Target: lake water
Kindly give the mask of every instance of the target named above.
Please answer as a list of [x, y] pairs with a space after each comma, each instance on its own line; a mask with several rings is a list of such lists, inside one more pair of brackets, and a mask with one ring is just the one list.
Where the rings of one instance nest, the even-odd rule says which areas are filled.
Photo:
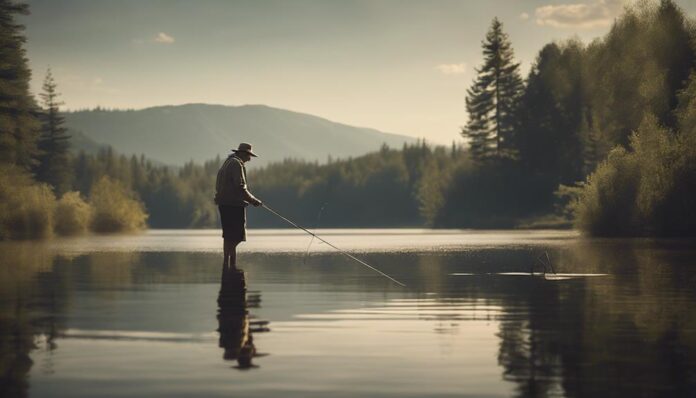
[[[542, 231], [319, 230], [319, 234], [407, 285], [405, 289], [315, 240], [299, 232], [287, 230], [252, 230], [240, 248], [239, 265], [246, 273], [229, 273], [221, 280], [221, 240], [217, 231], [151, 231], [143, 235], [58, 239], [42, 243], [0, 243], [0, 397], [213, 397], [217, 396], [254, 397], [510, 397], [696, 397], [696, 243], [688, 240], [587, 240], [572, 232]], [[246, 283], [246, 296], [238, 289]]]

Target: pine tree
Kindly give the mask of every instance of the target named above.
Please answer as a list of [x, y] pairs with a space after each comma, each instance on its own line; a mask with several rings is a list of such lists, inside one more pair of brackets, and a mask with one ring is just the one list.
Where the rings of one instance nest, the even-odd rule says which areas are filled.
[[586, 61], [583, 43], [574, 40], [563, 43], [550, 43], [541, 49], [530, 71], [517, 113], [518, 122], [516, 140], [522, 166], [530, 173], [541, 173], [553, 184], [571, 184], [587, 175], [583, 171], [596, 162], [596, 132], [591, 127], [591, 114], [587, 101], [587, 78], [584, 65]]
[[38, 144], [39, 151], [38, 165], [36, 169], [36, 176], [39, 181], [45, 182], [52, 186], [56, 193], [61, 194], [70, 190], [72, 173], [70, 169], [69, 142], [70, 137], [64, 125], [65, 119], [60, 113], [59, 107], [64, 104], [58, 100], [57, 86], [49, 67], [43, 85], [43, 90], [40, 94], [42, 109], [41, 117], [42, 125], [41, 134]]
[[519, 63], [515, 63], [513, 51], [507, 34], [502, 31], [502, 23], [495, 17], [483, 43], [484, 65], [477, 71], [478, 75], [471, 88], [467, 91], [466, 106], [469, 117], [468, 123], [462, 131], [462, 135], [469, 139], [472, 156], [477, 162], [493, 158], [514, 158], [517, 153], [514, 142], [515, 126], [515, 113], [523, 88], [523, 84], [519, 71]]
[[0, 163], [17, 165], [28, 170], [34, 165], [37, 154], [37, 141], [40, 127], [35, 112], [35, 104], [29, 92], [29, 83], [31, 75], [24, 47], [26, 39], [23, 34], [24, 26], [15, 22], [15, 15], [28, 15], [28, 5], [21, 3], [16, 3], [11, 0], [0, 0]]

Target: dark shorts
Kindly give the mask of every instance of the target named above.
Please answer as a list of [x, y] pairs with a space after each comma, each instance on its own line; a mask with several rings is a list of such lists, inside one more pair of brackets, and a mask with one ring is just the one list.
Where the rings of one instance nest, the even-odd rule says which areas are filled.
[[219, 208], [222, 230], [222, 237], [225, 239], [235, 241], [246, 241], [246, 218], [245, 207], [221, 205]]

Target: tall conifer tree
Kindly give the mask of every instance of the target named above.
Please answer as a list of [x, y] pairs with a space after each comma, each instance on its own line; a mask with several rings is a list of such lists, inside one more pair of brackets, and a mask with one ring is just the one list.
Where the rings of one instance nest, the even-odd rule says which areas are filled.
[[68, 191], [71, 185], [71, 176], [69, 150], [69, 136], [64, 125], [64, 118], [60, 113], [59, 107], [63, 104], [58, 98], [57, 86], [49, 67], [43, 85], [43, 90], [40, 94], [42, 110], [41, 117], [42, 125], [41, 134], [38, 144], [39, 151], [38, 165], [36, 171], [36, 178], [51, 185], [56, 193], [61, 194]]
[[515, 113], [523, 88], [523, 83], [519, 71], [519, 63], [515, 63], [513, 51], [507, 34], [502, 31], [502, 23], [495, 17], [483, 43], [484, 62], [481, 68], [477, 70], [478, 75], [471, 88], [467, 91], [466, 106], [469, 116], [468, 122], [461, 135], [469, 139], [472, 155], [475, 160], [481, 161], [493, 158], [514, 158], [517, 153], [514, 142], [515, 126]]
[[40, 126], [35, 113], [35, 104], [29, 92], [29, 81], [32, 73], [28, 67], [24, 44], [26, 40], [23, 34], [24, 26], [15, 21], [15, 16], [28, 14], [28, 6], [23, 3], [17, 3], [11, 0], [0, 0], [0, 163], [18, 165], [28, 170], [35, 164], [37, 153], [37, 141]]

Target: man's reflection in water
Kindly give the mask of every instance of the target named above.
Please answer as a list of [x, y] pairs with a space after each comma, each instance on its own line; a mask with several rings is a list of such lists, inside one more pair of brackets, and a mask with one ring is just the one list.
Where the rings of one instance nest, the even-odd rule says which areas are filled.
[[253, 339], [253, 333], [268, 332], [268, 321], [254, 320], [246, 308], [258, 308], [260, 304], [260, 293], [256, 292], [247, 294], [245, 274], [243, 270], [232, 269], [223, 272], [218, 300], [219, 309], [218, 313], [219, 331], [220, 335], [219, 346], [224, 349], [223, 359], [228, 360], [236, 360], [238, 364], [237, 369], [248, 369], [256, 366], [251, 362], [254, 357], [264, 355], [257, 353]]

